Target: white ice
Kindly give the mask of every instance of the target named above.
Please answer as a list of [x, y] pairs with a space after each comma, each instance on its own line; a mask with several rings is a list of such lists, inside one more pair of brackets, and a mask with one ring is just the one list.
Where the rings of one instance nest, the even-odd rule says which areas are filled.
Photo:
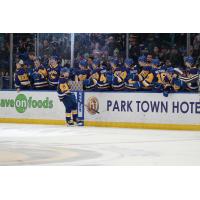
[[0, 125], [0, 165], [200, 165], [200, 131], [171, 131], [131, 129], [115, 128], [76, 127], [55, 126], [47, 125], [1, 124]]

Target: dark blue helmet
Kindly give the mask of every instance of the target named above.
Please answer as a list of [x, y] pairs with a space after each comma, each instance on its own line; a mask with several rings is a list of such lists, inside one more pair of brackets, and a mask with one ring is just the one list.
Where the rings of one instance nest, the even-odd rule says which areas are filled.
[[141, 68], [143, 69], [141, 70], [147, 71], [151, 71], [152, 67], [150, 66], [145, 66]]
[[146, 56], [141, 56], [138, 58], [138, 62], [146, 62], [147, 60], [146, 61]]
[[100, 60], [98, 59], [94, 59], [93, 64], [97, 65], [98, 67], [100, 64]]
[[165, 71], [169, 73], [174, 73], [175, 71], [173, 67], [170, 67]]
[[88, 65], [88, 64], [87, 60], [84, 59], [80, 61], [79, 64], [80, 65], [84, 67], [87, 67]]
[[70, 73], [70, 69], [66, 67], [62, 68], [61, 67], [60, 74], [63, 75], [65, 73]]
[[112, 63], [117, 66], [118, 64], [119, 66], [119, 60], [117, 59], [112, 59], [110, 63]]
[[153, 65], [160, 65], [160, 60], [156, 58], [157, 59], [153, 59], [152, 62]]
[[187, 57], [184, 57], [184, 62], [189, 62], [187, 63], [193, 64], [194, 62], [194, 61], [193, 57], [189, 56], [185, 56]]
[[56, 56], [51, 56], [50, 59], [53, 60], [58, 61], [58, 57]]
[[134, 63], [133, 59], [128, 58], [124, 60], [126, 61], [124, 63], [128, 65], [129, 66], [130, 66]]

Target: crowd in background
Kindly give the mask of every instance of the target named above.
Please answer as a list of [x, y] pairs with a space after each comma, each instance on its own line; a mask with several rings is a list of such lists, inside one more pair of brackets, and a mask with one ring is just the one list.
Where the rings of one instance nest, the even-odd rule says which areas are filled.
[[[153, 59], [159, 59], [159, 66], [170, 65], [176, 68], [182, 68], [184, 65], [184, 58], [187, 54], [186, 49], [186, 34], [182, 34], [129, 34], [129, 45], [128, 49], [129, 53], [129, 58], [133, 59], [134, 65], [138, 65], [138, 58], [143, 55], [147, 57], [147, 55], [151, 55]], [[85, 59], [89, 61], [91, 56], [94, 59], [99, 59], [103, 65], [110, 66], [110, 61], [114, 59], [118, 61], [120, 65], [123, 65], [126, 55], [126, 34], [104, 34], [92, 33], [90, 34], [75, 34], [74, 53], [74, 68], [78, 69], [80, 61]], [[59, 65], [62, 67], [70, 67], [70, 46], [71, 42], [70, 34], [39, 34], [39, 50], [40, 62], [45, 66], [49, 66], [49, 61], [52, 56], [57, 57]], [[29, 66], [30, 64], [34, 64], [33, 60], [35, 57], [36, 48], [35, 47], [35, 34], [15, 34], [18, 36], [14, 37], [14, 48], [13, 52], [14, 54], [13, 65], [23, 59], [24, 65]], [[4, 42], [1, 42], [0, 55], [0, 76], [7, 76], [9, 71], [9, 53], [10, 49], [9, 44], [9, 34], [4, 34]], [[189, 55], [193, 57], [194, 62], [193, 65], [199, 68], [200, 58], [200, 34], [191, 34], [191, 43]]]

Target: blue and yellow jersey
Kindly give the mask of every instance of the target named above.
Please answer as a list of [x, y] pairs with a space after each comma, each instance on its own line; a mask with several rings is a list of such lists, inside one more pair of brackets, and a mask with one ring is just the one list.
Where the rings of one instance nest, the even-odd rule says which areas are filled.
[[69, 79], [64, 77], [65, 76], [60, 76], [58, 82], [57, 91], [59, 99], [62, 100], [66, 95], [70, 93], [70, 90]]
[[115, 90], [122, 90], [124, 86], [124, 80], [127, 76], [127, 71], [125, 70], [121, 71], [123, 70], [119, 67], [115, 69], [113, 73], [112, 84], [112, 88]]
[[31, 76], [33, 80], [33, 84], [36, 89], [48, 87], [47, 75], [47, 71], [45, 67], [41, 65], [42, 66], [36, 67], [35, 67], [32, 74], [31, 75]]
[[99, 80], [100, 76], [100, 68], [96, 68], [98, 69], [91, 70], [90, 75], [91, 76], [87, 79], [83, 81], [83, 85], [85, 89], [91, 89], [89, 90], [96, 88], [98, 80]]
[[29, 78], [28, 73], [24, 68], [19, 68], [18, 70], [17, 68], [14, 78], [15, 87], [18, 88], [22, 89], [28, 87], [30, 87], [30, 82]]
[[98, 89], [102, 90], [107, 89], [109, 89], [112, 81], [112, 73], [108, 72], [105, 67], [101, 67], [99, 73], [99, 78], [97, 84]]
[[89, 78], [90, 76], [90, 70], [89, 69], [81, 70], [82, 69], [78, 70], [75, 72], [75, 76], [76, 76], [78, 81], [83, 81]]
[[194, 67], [192, 68], [186, 69], [185, 72], [185, 76], [181, 76], [179, 77], [181, 81], [182, 80], [185, 84], [185, 88], [187, 91], [196, 92], [197, 92], [199, 87], [198, 84], [199, 76], [200, 72], [198, 68]]
[[139, 81], [138, 75], [140, 71], [140, 70], [139, 66], [136, 65], [132, 68], [127, 69], [127, 76], [125, 80], [125, 83], [128, 84], [130, 83], [131, 84], [136, 81]]
[[151, 88], [154, 77], [154, 74], [152, 72], [152, 68], [150, 67], [143, 67], [143, 70], [139, 73], [138, 78], [140, 82], [141, 83], [143, 88], [145, 89], [149, 89]]
[[47, 67], [48, 81], [50, 86], [57, 86], [58, 84], [58, 82], [60, 74], [61, 66], [57, 65], [56, 67], [49, 66]]
[[166, 70], [162, 68], [153, 68], [151, 72], [152, 72], [154, 76], [153, 83], [157, 83], [162, 84], [164, 83], [164, 79], [166, 75]]

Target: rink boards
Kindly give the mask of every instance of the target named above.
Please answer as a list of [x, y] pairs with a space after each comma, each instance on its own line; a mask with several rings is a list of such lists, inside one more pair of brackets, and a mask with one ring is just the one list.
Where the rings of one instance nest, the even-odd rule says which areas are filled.
[[[191, 130], [200, 130], [200, 94], [188, 93], [171, 94], [167, 97], [165, 97], [160, 93], [134, 92], [135, 93], [121, 92], [75, 92], [78, 100], [78, 109], [79, 117], [84, 120], [86, 126], [116, 127], [137, 128], [164, 129]], [[17, 93], [16, 91], [0, 91], [0, 122], [9, 123], [21, 123], [52, 124], [60, 125], [65, 124], [65, 114], [64, 107], [58, 98], [56, 92], [36, 92], [30, 91]]]

